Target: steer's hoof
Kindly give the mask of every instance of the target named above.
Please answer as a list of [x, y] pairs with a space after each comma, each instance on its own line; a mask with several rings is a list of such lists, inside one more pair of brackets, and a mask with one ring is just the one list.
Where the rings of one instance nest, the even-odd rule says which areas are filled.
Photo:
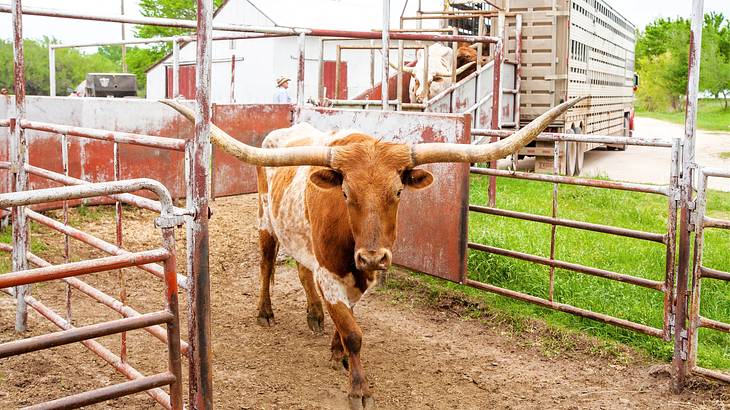
[[319, 334], [323, 333], [323, 317], [318, 317], [315, 315], [307, 315], [307, 321], [309, 329], [313, 332]]
[[268, 327], [272, 326], [276, 323], [275, 322], [273, 314], [268, 315], [266, 314], [259, 314], [258, 319], [257, 317], [258, 324], [264, 327]]
[[370, 410], [375, 408], [374, 400], [372, 396], [363, 396], [351, 394], [348, 396], [349, 400], [349, 406], [350, 410]]

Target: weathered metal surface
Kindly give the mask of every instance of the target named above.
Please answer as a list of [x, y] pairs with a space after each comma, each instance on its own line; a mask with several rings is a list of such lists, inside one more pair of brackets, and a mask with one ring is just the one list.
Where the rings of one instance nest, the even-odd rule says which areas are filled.
[[209, 247], [208, 221], [209, 217], [209, 193], [208, 178], [211, 154], [210, 149], [210, 135], [211, 109], [210, 94], [212, 62], [212, 25], [213, 7], [212, 0], [197, 0], [196, 87], [195, 122], [195, 131], [193, 139], [189, 141], [186, 150], [188, 160], [186, 164], [187, 186], [187, 208], [193, 209], [195, 216], [187, 221], [187, 259], [186, 263], [190, 286], [188, 297], [188, 330], [190, 350], [188, 356], [189, 369], [188, 374], [189, 386], [188, 391], [189, 399], [188, 406], [192, 409], [212, 409], [213, 402], [211, 334]]
[[662, 234], [617, 227], [608, 225], [596, 224], [579, 221], [558, 218], [554, 215], [550, 217], [539, 215], [481, 206], [475, 205], [469, 205], [469, 211], [505, 217], [515, 218], [525, 220], [567, 227], [628, 237], [661, 243], [665, 243], [667, 238], [667, 234]]
[[[233, 137], [246, 144], [259, 147], [268, 133], [274, 130], [291, 126], [291, 106], [282, 104], [254, 105], [223, 105], [215, 104], [213, 108], [213, 123]], [[213, 147], [214, 158], [213, 175], [214, 196], [218, 197], [243, 193], [252, 193], [257, 191], [255, 166], [244, 163], [216, 147]]]
[[170, 322], [175, 317], [167, 311], [159, 311], [140, 315], [135, 317], [119, 319], [85, 326], [65, 331], [46, 334], [8, 342], [0, 344], [0, 358], [4, 358], [59, 346], [127, 331]]
[[[182, 120], [159, 103], [144, 100], [30, 97], [27, 117], [33, 121], [69, 125], [60, 131], [67, 131], [71, 127], [80, 127], [100, 130], [111, 129], [126, 133], [152, 135], [170, 140], [177, 147], [176, 139], [187, 139], [192, 131], [188, 122]], [[178, 197], [184, 196], [183, 165], [183, 152], [178, 152], [124, 144], [120, 148], [121, 178], [126, 179], [142, 176], [154, 178], [162, 182]], [[113, 179], [113, 143], [78, 137], [69, 137], [69, 175], [89, 182], [108, 181]], [[58, 134], [27, 129], [26, 133], [31, 142], [29, 149], [32, 165], [59, 173], [63, 173], [63, 164], [60, 146], [62, 137]], [[30, 187], [34, 189], [55, 186], [44, 179], [30, 178]], [[0, 99], [0, 117], [11, 111], [10, 100]], [[0, 129], [0, 147], [9, 137], [4, 129]], [[107, 134], [104, 130], [99, 132], [101, 137]]]
[[[102, 304], [114, 310], [125, 317], [135, 317], [140, 316], [140, 313], [111, 296], [75, 277], [61, 279], [69, 286], [71, 286]], [[162, 342], [167, 344], [168, 339], [165, 330], [160, 326], [150, 326], [143, 329], [148, 332]], [[46, 261], [29, 252], [27, 255], [29, 262], [39, 267], [47, 267], [52, 265]], [[12, 247], [5, 244], [0, 244], [0, 250], [7, 252], [12, 252]], [[188, 347], [186, 342], [182, 341], [180, 349], [182, 353], [186, 353]]]
[[23, 129], [30, 129], [58, 134], [62, 134], [89, 138], [126, 144], [135, 145], [146, 147], [166, 149], [178, 151], [184, 151], [185, 141], [181, 139], [171, 138], [164, 138], [147, 135], [112, 131], [79, 127], [73, 127], [64, 125], [24, 120], [20, 122]]
[[663, 282], [622, 274], [615, 272], [563, 261], [552, 259], [530, 254], [500, 248], [476, 243], [469, 242], [469, 248], [531, 262], [548, 266], [553, 266], [557, 268], [569, 270], [607, 279], [628, 283], [659, 291], [663, 291]]
[[[189, 123], [161, 104], [152, 101], [138, 100], [68, 98], [29, 97], [29, 117], [34, 120], [25, 123], [35, 127], [78, 135], [92, 135], [104, 141], [72, 136], [68, 137], [69, 173], [72, 177], [93, 182], [112, 180], [114, 171], [113, 154], [113, 139], [123, 143], [119, 148], [120, 178], [126, 179], [144, 176], [161, 181], [177, 199], [185, 196], [183, 152], [149, 147], [156, 146], [177, 150], [193, 134]], [[213, 122], [243, 142], [257, 144], [271, 130], [291, 126], [291, 112], [287, 105], [223, 105], [213, 111]], [[254, 167], [247, 166], [227, 155], [216, 150], [213, 171], [215, 197], [255, 192], [255, 174], [245, 170]], [[63, 174], [62, 135], [25, 129], [30, 139], [30, 156], [33, 166]], [[30, 177], [30, 187], [34, 189], [56, 186], [43, 178]], [[13, 113], [11, 99], [0, 99], [0, 117]], [[0, 128], [0, 147], [9, 137], [8, 129]], [[7, 154], [0, 148], [0, 159], [7, 158]], [[103, 131], [108, 128], [118, 130], [114, 132]], [[67, 126], [49, 124], [73, 124]], [[60, 203], [52, 206], [62, 207]]]
[[99, 272], [163, 261], [169, 256], [168, 252], [162, 248], [157, 250], [145, 251], [115, 256], [104, 257], [99, 259], [76, 262], [44, 268], [36, 268], [13, 272], [0, 275], [0, 288], [16, 286], [46, 281], [85, 274]]
[[159, 199], [163, 216], [172, 216], [175, 210], [169, 192], [164, 185], [154, 180], [146, 178], [129, 180], [106, 182], [54, 188], [38, 189], [27, 191], [0, 194], [0, 207], [22, 206], [67, 199], [89, 198], [95, 196], [104, 196], [146, 190], [153, 192]]
[[82, 407], [120, 397], [130, 395], [170, 384], [175, 382], [175, 376], [169, 372], [149, 376], [141, 377], [141, 378], [79, 394], [24, 408], [24, 410], [36, 410], [65, 409]]
[[[28, 177], [24, 167], [28, 160], [28, 147], [26, 134], [19, 124], [26, 116], [26, 91], [22, 23], [22, 0], [11, 0], [12, 11], [14, 72], [15, 110], [14, 117], [10, 122], [10, 131], [12, 135], [10, 142], [10, 160], [12, 164], [11, 191], [23, 191], [28, 189]], [[23, 207], [12, 207], [12, 242], [13, 246], [12, 265], [13, 270], [23, 270], [28, 268], [26, 253], [30, 242], [29, 231]], [[16, 303], [16, 317], [15, 328], [16, 332], [23, 332], [27, 330], [27, 309], [24, 295], [30, 294], [30, 288], [26, 286], [20, 286], [15, 289]]]
[[498, 287], [493, 285], [476, 281], [470, 279], [466, 279], [465, 284], [475, 288], [484, 290], [504, 296], [532, 303], [560, 311], [588, 318], [609, 324], [622, 327], [657, 337], [662, 337], [662, 331], [659, 329], [598, 313], [561, 303], [554, 302], [530, 295], [515, 291]]
[[[393, 249], [395, 263], [409, 268], [457, 282], [462, 282], [466, 273], [466, 251], [467, 209], [469, 182], [468, 164], [434, 164], [423, 167], [433, 173], [435, 180], [431, 187], [423, 191], [404, 193], [399, 210], [398, 237]], [[295, 121], [307, 121], [320, 130], [349, 129], [358, 129], [383, 140], [410, 143], [436, 142], [469, 143], [470, 139], [469, 131], [470, 117], [461, 115], [325, 109], [314, 109], [306, 108], [295, 112]]]
[[[386, 81], [389, 77], [390, 45], [391, 36], [389, 31], [390, 25], [390, 0], [382, 0], [382, 26], [381, 37], [382, 49], [381, 53], [382, 57], [381, 68], [381, 77], [382, 81], [381, 86], [381, 92], [382, 110], [390, 110], [389, 99], [389, 81]], [[427, 56], [425, 60], [429, 60]]]
[[730, 178], [730, 171], [714, 168], [698, 168], [697, 194], [694, 200], [695, 206], [691, 213], [690, 221], [695, 235], [694, 242], [694, 251], [691, 269], [691, 290], [689, 294], [689, 309], [685, 353], [682, 358], [686, 360], [686, 365], [692, 372], [730, 383], [730, 374], [708, 370], [697, 366], [697, 359], [699, 347], [699, 328], [707, 328], [717, 331], [730, 333], [730, 324], [708, 318], [701, 315], [701, 301], [702, 279], [710, 279], [726, 281], [730, 281], [730, 273], [702, 266], [705, 243], [705, 228], [720, 229], [730, 229], [730, 221], [706, 217], [707, 207], [707, 184], [709, 175]]
[[673, 388], [676, 393], [683, 390], [688, 369], [688, 356], [687, 351], [692, 347], [687, 345], [692, 338], [685, 337], [688, 331], [687, 325], [688, 311], [688, 285], [691, 247], [690, 204], [692, 200], [692, 185], [693, 171], [695, 167], [695, 141], [699, 86], [700, 63], [702, 31], [704, 19], [703, 0], [693, 0], [692, 17], [690, 34], [687, 95], [685, 122], [685, 133], [683, 141], [680, 203], [679, 254], [677, 273], [677, 287], [675, 307], [675, 324], [673, 365]]
[[[98, 342], [91, 340], [85, 340], [80, 343], [104, 360], [122, 374], [129, 379], [139, 379], [145, 377], [140, 372], [126, 363], [122, 363], [120, 358], [114, 354]], [[60, 328], [66, 330], [75, 328], [55, 312], [31, 296], [26, 296], [26, 302], [41, 315], [45, 317]], [[159, 388], [144, 391], [150, 396], [167, 409], [172, 409], [169, 395], [163, 390]], [[9, 294], [7, 290], [1, 289], [0, 290]]]
[[[674, 143], [672, 139], [658, 138], [621, 137], [586, 134], [543, 132], [534, 141], [584, 142], [585, 143], [607, 144], [626, 145], [647, 146], [671, 148]], [[479, 129], [472, 129], [472, 135], [477, 136], [506, 138], [512, 135], [513, 131], [501, 130]], [[476, 144], [487, 143], [490, 138], [484, 138], [477, 141]]]
[[[301, 107], [304, 105], [305, 99], [304, 101], [305, 71], [306, 35], [302, 32], [298, 37], [298, 45], [299, 53], [298, 58], [297, 81], [297, 105]], [[233, 99], [231, 99], [231, 103], [233, 103]]]
[[[59, 222], [42, 214], [27, 209], [28, 218], [62, 233], [67, 237], [70, 237], [100, 250], [108, 254], [117, 256], [121, 255], [130, 254], [128, 251], [80, 230]], [[139, 268], [148, 272], [160, 278], [164, 278], [164, 271], [162, 267], [156, 264], [150, 264], [148, 265], [140, 265]], [[187, 278], [183, 275], [178, 275], [178, 285], [187, 290]]]
[[550, 182], [556, 182], [574, 185], [614, 189], [663, 195], [669, 195], [670, 187], [642, 184], [628, 183], [604, 180], [597, 180], [572, 177], [568, 177], [557, 175], [538, 174], [525, 172], [519, 172], [486, 168], [481, 168], [471, 167], [470, 172], [476, 174], [495, 176], [508, 177], [520, 179]]

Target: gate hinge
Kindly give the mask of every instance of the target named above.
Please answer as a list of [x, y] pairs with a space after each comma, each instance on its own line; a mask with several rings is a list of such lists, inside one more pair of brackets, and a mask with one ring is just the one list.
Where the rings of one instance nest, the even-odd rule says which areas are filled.
[[155, 219], [155, 226], [162, 229], [166, 228], [170, 228], [179, 227], [185, 224], [185, 217], [181, 215], [175, 215], [173, 216], [161, 216]]

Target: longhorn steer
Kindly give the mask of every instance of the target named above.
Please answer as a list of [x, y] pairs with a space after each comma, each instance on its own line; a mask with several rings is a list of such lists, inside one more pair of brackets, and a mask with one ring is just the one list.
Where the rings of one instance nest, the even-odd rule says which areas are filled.
[[[418, 49], [416, 56], [416, 63], [413, 67], [405, 66], [399, 68], [391, 63], [391, 66], [411, 75], [409, 86], [409, 96], [411, 102], [423, 103], [435, 96], [452, 85], [453, 50], [439, 43], [434, 43], [428, 47], [428, 58], [424, 58], [424, 49]], [[470, 73], [475, 71], [476, 57], [476, 52], [474, 52], [474, 58], [461, 64], [459, 62], [465, 59], [457, 60], [457, 81], [464, 77], [466, 72]], [[458, 51], [457, 58], [461, 57], [466, 51]], [[426, 66], [426, 59], [429, 64]]]
[[[354, 319], [353, 307], [376, 281], [378, 273], [388, 269], [392, 261], [391, 248], [396, 238], [398, 204], [403, 190], [420, 190], [430, 185], [434, 178], [429, 172], [415, 167], [423, 164], [439, 162], [484, 162], [504, 157], [529, 143], [546, 127], [579, 100], [572, 100], [550, 110], [507, 139], [492, 144], [475, 146], [463, 144], [422, 144], [412, 145], [384, 142], [355, 131], [342, 131], [330, 136], [305, 123], [272, 132], [264, 139], [263, 148], [251, 147], [237, 141], [215, 126], [211, 124], [211, 142], [245, 162], [258, 165], [260, 264], [261, 289], [258, 308], [258, 323], [268, 326], [275, 322], [270, 297], [270, 287], [278, 245], [296, 260], [300, 279], [307, 297], [307, 324], [312, 331], [321, 332], [323, 323], [322, 298], [335, 326], [331, 347], [333, 363], [349, 367], [349, 406], [354, 409], [371, 408], [374, 403], [361, 360], [362, 331]], [[193, 112], [173, 101], [163, 101], [193, 120]]]

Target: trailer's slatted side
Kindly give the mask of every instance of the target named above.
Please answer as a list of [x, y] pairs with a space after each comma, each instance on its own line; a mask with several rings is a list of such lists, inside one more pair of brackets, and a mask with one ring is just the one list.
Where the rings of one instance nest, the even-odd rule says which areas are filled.
[[[555, 50], [553, 19], [551, 2], [543, 0], [512, 0], [510, 4], [510, 12], [522, 13], [523, 19], [523, 42], [522, 55], [521, 110], [520, 114], [522, 123], [540, 115], [548, 108], [554, 105], [554, 83], [551, 79], [555, 73], [553, 65]], [[508, 46], [508, 55], [513, 57], [515, 50], [515, 18], [507, 18]]]
[[578, 107], [570, 113], [566, 121], [581, 123], [585, 133], [609, 135], [624, 135], [624, 114], [630, 111], [633, 97], [634, 45], [635, 41], [634, 26], [600, 0], [572, 0], [570, 7], [570, 51], [568, 93], [569, 97], [588, 94], [593, 97], [587, 104]]

